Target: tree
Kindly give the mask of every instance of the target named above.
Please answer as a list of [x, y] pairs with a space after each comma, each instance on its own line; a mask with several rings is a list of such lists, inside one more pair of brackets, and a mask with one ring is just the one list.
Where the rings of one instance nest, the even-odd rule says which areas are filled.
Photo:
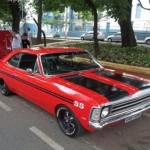
[[125, 19], [121, 19], [121, 17], [118, 21], [119, 25], [120, 25], [122, 38], [122, 47], [133, 47], [137, 46], [137, 45], [133, 29], [131, 19], [132, 2], [132, 0], [128, 0], [129, 4], [128, 8], [127, 6], [126, 8], [128, 12], [126, 17]]
[[33, 0], [32, 6], [34, 7], [38, 16], [38, 20], [34, 20], [36, 19], [34, 17], [33, 19], [37, 25], [38, 28], [37, 39], [38, 42], [41, 43], [41, 33], [43, 33], [42, 28], [42, 22], [43, 8], [43, 0]]
[[98, 42], [97, 34], [98, 24], [97, 26], [98, 20], [98, 9], [102, 8], [101, 7], [100, 2], [102, 0], [79, 0], [81, 1], [77, 0], [56, 0], [52, 2], [50, 1], [44, 0], [44, 9], [48, 11], [57, 10], [64, 11], [65, 6], [66, 7], [69, 7], [74, 10], [80, 12], [80, 11], [85, 12], [91, 11], [94, 19], [94, 28], [93, 26], [94, 34], [94, 43], [95, 55], [97, 58], [97, 56], [100, 51], [99, 45]]
[[121, 29], [122, 43], [122, 47], [133, 47], [137, 45], [133, 29], [131, 19], [132, 0], [123, 0], [117, 1], [117, 3], [116, 4], [116, 0], [103, 0], [103, 2], [108, 13], [108, 15], [115, 19], [119, 24]]
[[91, 10], [94, 17], [94, 29], [93, 27], [94, 35], [94, 45], [95, 53], [95, 57], [97, 57], [100, 51], [99, 48], [98, 40], [97, 36], [98, 24], [98, 15], [97, 10], [98, 8], [96, 4], [98, 3], [95, 3], [91, 0], [84, 0], [87, 5]]
[[54, 11], [53, 14], [53, 18], [51, 19], [45, 19], [42, 21], [46, 24], [49, 24], [56, 28], [58, 32], [58, 29], [63, 27], [65, 22], [62, 18], [61, 15], [62, 14], [58, 11]]
[[9, 23], [11, 19], [12, 25], [12, 29], [15, 30], [19, 30], [19, 26], [22, 15], [22, 11], [23, 13], [23, 17], [26, 15], [25, 12], [23, 12], [22, 8], [23, 8], [22, 5], [23, 7], [22, 3], [29, 1], [27, 0], [1, 0], [0, 11], [1, 14], [4, 14], [1, 16], [1, 20], [2, 19], [5, 21], [5, 18], [4, 17], [2, 18], [2, 16], [7, 16], [8, 17], [6, 21], [9, 21]]
[[7, 23], [10, 24], [11, 22], [11, 14], [9, 8], [7, 6], [7, 2], [3, 0], [1, 1], [0, 10], [0, 21], [1, 19], [4, 25]]
[[[137, 0], [139, 1], [139, 4], [142, 8], [146, 10], [150, 10], [150, 8], [146, 7], [142, 4], [141, 0]], [[148, 0], [148, 1], [150, 5], [150, 0]]]
[[21, 14], [20, 16], [21, 12], [20, 14], [21, 11], [19, 1], [9, 1], [8, 3], [12, 16], [12, 30], [18, 30], [19, 32], [19, 26], [21, 18]]

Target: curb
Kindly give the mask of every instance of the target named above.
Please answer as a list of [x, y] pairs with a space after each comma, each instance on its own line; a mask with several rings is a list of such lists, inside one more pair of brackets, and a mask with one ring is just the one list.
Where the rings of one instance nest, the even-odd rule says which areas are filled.
[[119, 70], [129, 72], [136, 74], [145, 75], [148, 77], [150, 77], [150, 68], [140, 67], [127, 65], [114, 63], [102, 61], [99, 62], [103, 65], [101, 66], [103, 66], [107, 68], [110, 68]]

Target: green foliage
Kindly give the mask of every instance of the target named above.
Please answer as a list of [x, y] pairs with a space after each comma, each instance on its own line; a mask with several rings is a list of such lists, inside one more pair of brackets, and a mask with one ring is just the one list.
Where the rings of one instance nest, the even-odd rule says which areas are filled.
[[57, 28], [58, 29], [63, 27], [65, 22], [61, 16], [61, 13], [59, 11], [55, 11], [54, 13], [53, 11], [53, 19], [45, 19], [42, 21], [46, 24], [49, 24]]
[[116, 2], [116, 0], [101, 0], [101, 3], [107, 11], [108, 14], [111, 18], [115, 18], [116, 22], [118, 20], [124, 20], [126, 19], [129, 14], [130, 16], [130, 14], [129, 10], [131, 6], [130, 5], [130, 1], [133, 1], [131, 0], [120, 0]]
[[7, 23], [9, 23], [11, 20], [11, 15], [8, 5], [7, 1], [3, 0], [1, 1], [0, 10], [0, 20], [2, 20], [4, 24]]
[[[100, 44], [101, 49], [101, 53], [98, 57], [99, 61], [100, 60], [111, 62], [122, 64], [131, 65], [137, 66], [150, 67], [150, 48], [148, 48], [143, 46], [139, 46], [132, 48], [123, 48], [119, 45], [107, 44]], [[91, 52], [92, 53], [94, 53], [93, 48], [93, 44], [89, 43], [87, 44], [82, 44], [66, 45], [69, 46], [80, 47], [85, 49]]]

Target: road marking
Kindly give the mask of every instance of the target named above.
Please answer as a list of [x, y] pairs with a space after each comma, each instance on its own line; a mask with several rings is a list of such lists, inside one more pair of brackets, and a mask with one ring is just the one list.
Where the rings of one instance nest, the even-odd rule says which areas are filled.
[[8, 112], [12, 111], [12, 109], [1, 101], [0, 102], [0, 107], [4, 109], [4, 110]]
[[143, 115], [150, 118], [150, 114], [148, 113], [144, 113]]
[[44, 133], [37, 128], [33, 126], [34, 127], [29, 128], [29, 130], [30, 130], [36, 135], [40, 138], [52, 148], [55, 150], [64, 150], [64, 148], [62, 147], [57, 143], [49, 137]]

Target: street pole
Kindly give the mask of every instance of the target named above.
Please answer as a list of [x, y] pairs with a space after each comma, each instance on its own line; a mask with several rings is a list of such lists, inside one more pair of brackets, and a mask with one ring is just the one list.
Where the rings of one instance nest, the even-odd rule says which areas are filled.
[[67, 20], [68, 16], [67, 13], [68, 15], [67, 9], [66, 7], [65, 10], [65, 38], [67, 38]]

